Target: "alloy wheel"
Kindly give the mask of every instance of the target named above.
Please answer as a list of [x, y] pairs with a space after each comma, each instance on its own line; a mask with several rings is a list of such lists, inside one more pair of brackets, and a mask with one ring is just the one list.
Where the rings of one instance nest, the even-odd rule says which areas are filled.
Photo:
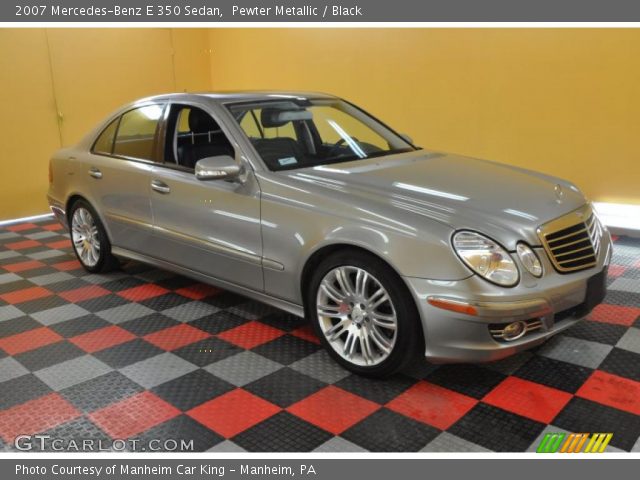
[[344, 360], [360, 366], [374, 366], [386, 360], [393, 351], [397, 336], [398, 322], [395, 308], [389, 294], [380, 281], [364, 269], [353, 266], [339, 266], [329, 271], [322, 280], [318, 289], [316, 301], [317, 314], [321, 330], [329, 344]]
[[100, 245], [98, 229], [92, 214], [86, 208], [80, 207], [74, 211], [72, 218], [71, 232], [73, 245], [76, 252], [84, 265], [91, 267], [95, 266], [98, 262], [100, 257]]

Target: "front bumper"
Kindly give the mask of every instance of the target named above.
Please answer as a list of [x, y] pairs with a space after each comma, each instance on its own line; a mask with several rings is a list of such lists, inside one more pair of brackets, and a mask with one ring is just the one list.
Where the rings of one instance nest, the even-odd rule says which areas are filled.
[[[606, 270], [611, 258], [611, 242], [609, 234], [604, 233], [596, 267], [580, 272], [562, 275], [555, 271], [544, 250], [535, 249], [544, 266], [545, 274], [539, 279], [530, 275], [519, 265], [522, 278], [516, 287], [504, 288], [493, 285], [476, 275], [457, 281], [441, 281], [404, 277], [415, 299], [421, 318], [425, 340], [425, 355], [432, 363], [484, 362], [498, 360], [543, 343], [548, 338], [570, 327], [586, 316], [602, 297], [593, 299], [594, 295], [602, 294], [606, 284]], [[515, 341], [498, 340], [492, 336], [491, 331], [516, 321], [530, 322], [538, 327]], [[443, 299], [474, 307], [474, 314], [446, 310], [429, 304], [429, 299]]]

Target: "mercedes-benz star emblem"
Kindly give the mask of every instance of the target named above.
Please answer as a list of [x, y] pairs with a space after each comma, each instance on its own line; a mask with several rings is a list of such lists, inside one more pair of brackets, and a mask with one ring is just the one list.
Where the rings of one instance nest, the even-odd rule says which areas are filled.
[[564, 190], [563, 190], [561, 185], [560, 184], [556, 184], [554, 188], [555, 193], [557, 202], [559, 203], [562, 202], [562, 201], [564, 197]]

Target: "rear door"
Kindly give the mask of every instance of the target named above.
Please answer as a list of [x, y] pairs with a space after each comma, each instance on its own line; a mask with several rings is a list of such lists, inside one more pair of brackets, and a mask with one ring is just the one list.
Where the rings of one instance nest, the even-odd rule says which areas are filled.
[[86, 162], [86, 171], [79, 173], [86, 176], [93, 201], [99, 213], [106, 224], [113, 245], [143, 253], [152, 235], [152, 224], [150, 198], [150, 178], [153, 165], [157, 158], [157, 138], [164, 105], [153, 103], [134, 108], [124, 113], [109, 124], [97, 139]]

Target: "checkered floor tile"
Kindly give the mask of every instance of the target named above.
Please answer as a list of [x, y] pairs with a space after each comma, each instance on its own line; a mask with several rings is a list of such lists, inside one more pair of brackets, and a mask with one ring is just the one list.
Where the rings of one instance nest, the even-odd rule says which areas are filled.
[[51, 219], [39, 222], [16, 224], [0, 229], [0, 450], [11, 450], [15, 435], [42, 433], [66, 440], [138, 439], [138, 445], [165, 439], [192, 441], [195, 451], [235, 452], [240, 451], [531, 451], [545, 432], [613, 432], [611, 451], [630, 451], [640, 448], [640, 239], [616, 238], [607, 299], [585, 320], [536, 349], [493, 364], [435, 366], [422, 361], [392, 378], [380, 382], [350, 374], [332, 361], [322, 349], [305, 321], [249, 299], [134, 262], [124, 264], [121, 270], [105, 275], [86, 273], [73, 256], [67, 233]]

